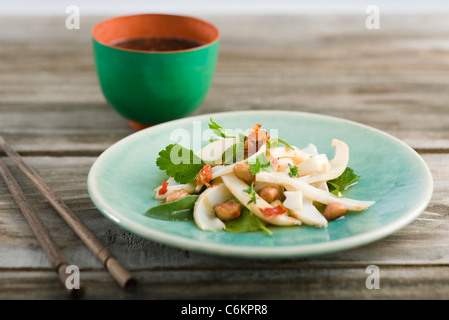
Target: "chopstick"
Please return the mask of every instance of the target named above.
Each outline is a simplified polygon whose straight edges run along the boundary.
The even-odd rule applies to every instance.
[[[63,219],[78,236],[89,249],[100,261],[110,274],[122,288],[126,288],[132,285],[136,284],[136,279],[130,273],[117,259],[109,250],[92,232],[67,206],[43,180],[32,167],[27,164],[15,150],[6,143],[4,139],[0,136],[0,146],[4,151],[29,179],[33,182],[36,187],[50,203]]]
[[[79,298],[83,292],[81,288],[68,287],[66,283],[69,274],[66,273],[67,267],[69,266],[62,252],[36,213],[32,206],[31,206],[22,190],[2,160],[0,158],[0,174],[18,206],[33,232],[40,245],[58,274],[58,277],[64,287],[72,297]]]

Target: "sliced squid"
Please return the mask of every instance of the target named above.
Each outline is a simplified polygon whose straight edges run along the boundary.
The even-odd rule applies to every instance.
[[[278,161],[278,167],[277,171],[280,172],[286,172],[286,173],[290,172],[290,166],[295,166],[295,164],[292,159],[288,158],[280,158]]]
[[[261,172],[256,175],[256,181],[273,183],[277,183],[284,186],[288,190],[294,189],[302,192],[303,196],[315,201],[325,204],[334,203],[336,202],[344,204],[349,211],[360,211],[365,209],[374,204],[374,201],[363,201],[346,198],[341,198],[333,194],[320,189],[316,188],[301,180],[296,178],[291,178],[287,175],[283,173],[271,173]]]
[[[342,141],[337,139],[332,139],[332,145],[335,149],[335,153],[334,158],[329,161],[331,167],[328,172],[314,175],[310,175],[299,178],[308,183],[312,183],[332,180],[337,178],[343,173],[347,166],[349,161],[349,148],[347,144]]]
[[[222,138],[224,139],[219,139],[207,145],[203,148],[196,152],[196,155],[206,162],[212,162],[218,164],[222,164],[222,156],[225,151],[230,147],[235,144],[239,142],[239,138]]]
[[[233,195],[246,207],[255,215],[262,220],[268,223],[275,225],[286,226],[299,225],[302,223],[298,220],[285,214],[269,218],[262,213],[261,209],[268,208],[274,208],[256,193],[256,203],[253,202],[249,203],[252,199],[250,195],[243,190],[250,188],[247,184],[238,178],[232,173],[222,176],[223,181],[226,186]]]
[[[311,183],[312,186],[322,190],[326,192],[329,192],[329,188],[327,182],[325,181],[321,181],[319,182]]]
[[[217,231],[225,229],[225,225],[216,215],[214,208],[215,205],[221,204],[228,201],[232,199],[232,194],[228,190],[224,184],[219,184],[218,186],[212,187],[205,190],[198,198],[195,204],[193,214],[194,220],[198,227],[203,230],[210,231]]]
[[[295,147],[292,149],[288,147],[284,146],[285,147],[281,147],[271,148],[268,150],[271,157],[279,159],[284,158],[289,158],[296,164],[300,163],[307,159],[309,156],[305,153],[299,149]]]
[[[312,156],[301,163],[297,165],[298,169],[298,172],[300,176],[311,175],[316,174],[325,173],[329,171],[331,167],[331,165],[326,155],[324,154],[317,154],[319,155]]]
[[[286,191],[284,192],[286,199],[283,204],[289,210],[290,214],[299,220],[304,224],[320,228],[326,227],[328,224],[327,220],[324,217],[316,208],[313,204],[312,200],[304,197],[301,191]]]
[[[295,210],[301,210],[302,208],[303,196],[301,192],[299,191],[285,191],[284,193],[285,199],[283,203],[284,207],[288,209]]]
[[[316,227],[321,228],[327,227],[328,223],[326,219],[318,210],[313,204],[313,201],[307,198],[303,197],[302,202],[302,208],[299,210],[290,210],[291,215],[292,215],[305,224]]]
[[[301,151],[310,156],[314,156],[318,154],[318,152],[317,147],[313,144],[308,144],[305,148],[301,149]]]

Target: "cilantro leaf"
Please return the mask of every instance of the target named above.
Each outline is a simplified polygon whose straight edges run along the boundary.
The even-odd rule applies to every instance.
[[[298,168],[298,167],[293,165],[293,167],[289,162],[288,165],[290,170],[289,172],[289,176],[293,178],[294,177],[299,177]]]
[[[251,196],[251,200],[247,203],[248,205],[252,203],[256,204],[256,193],[254,189],[254,182],[253,182],[250,187],[242,191],[246,193],[247,193]]]
[[[250,167],[250,171],[252,175],[255,175],[262,170],[266,171],[267,172],[271,172],[272,164],[263,152],[254,159],[249,160],[248,163]]]
[[[182,184],[192,182],[205,164],[199,157],[195,155],[193,151],[178,144],[170,144],[163,150],[159,152],[159,156],[156,161],[157,166],[162,170],[165,171],[167,175],[174,178],[178,182]]]
[[[357,183],[361,176],[356,175],[352,169],[348,167],[345,170],[338,178],[331,180],[327,182],[330,190],[333,194],[339,195],[339,192],[345,191],[346,190],[350,187]]]
[[[215,134],[224,138],[234,138],[236,137],[232,135],[227,132],[223,127],[218,124],[211,118],[210,117],[210,122],[209,127]]]
[[[257,217],[251,213],[248,209],[244,207],[239,218],[224,222],[226,227],[224,230],[233,233],[243,233],[257,231],[261,230],[271,236],[273,232],[267,228],[265,223]]]

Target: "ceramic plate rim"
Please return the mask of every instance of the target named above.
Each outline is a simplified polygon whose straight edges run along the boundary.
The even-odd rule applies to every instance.
[[[427,164],[417,152],[403,141],[385,132],[370,126],[354,121],[333,116],[308,112],[277,110],[242,110],[235,111],[211,113],[188,117],[159,124],[126,136],[109,147],[96,159],[89,172],[87,180],[88,193],[92,201],[99,211],[110,220],[128,231],[148,239],[174,247],[194,251],[216,255],[252,258],[279,258],[312,256],[341,251],[364,245],[388,236],[409,224],[424,211],[430,201],[433,194],[433,177]],[[421,196],[421,201],[397,219],[377,229],[361,234],[328,242],[308,244],[300,244],[277,247],[268,247],[238,246],[203,242],[171,234],[146,227],[119,213],[106,202],[102,198],[94,180],[103,160],[107,157],[109,153],[132,140],[156,130],[162,129],[169,126],[174,126],[178,123],[237,113],[242,116],[246,114],[281,114],[286,115],[291,114],[304,117],[320,118],[344,123],[372,131],[383,136],[407,149],[419,161],[426,173],[426,178],[425,182],[427,186]]]

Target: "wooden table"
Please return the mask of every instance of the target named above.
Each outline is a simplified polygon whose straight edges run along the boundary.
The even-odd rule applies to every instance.
[[[219,62],[211,90],[196,114],[245,109],[264,110],[276,109],[315,112],[354,120],[385,131],[403,140],[420,153],[431,169],[435,185],[433,198],[425,211],[411,224],[390,236],[374,243],[343,252],[302,259],[258,260],[219,257],[180,250],[147,240],[119,228],[99,213],[88,196],[86,182],[88,171],[100,153],[117,141],[133,132],[126,122],[106,104],[98,85],[93,63],[90,28],[103,18],[81,17],[81,30],[66,30],[65,17],[9,17],[0,19],[0,134],[16,148],[65,202],[133,273],[141,283],[134,291],[122,290],[25,176],[2,154],[3,158],[69,261],[79,266],[86,299],[419,299],[449,299],[449,71],[449,16],[381,16],[381,30],[366,30],[365,24],[366,15],[349,16],[203,16],[218,25],[222,34]],[[64,290],[4,184],[0,180],[0,299],[67,299]],[[368,290],[365,284],[368,265],[377,265],[380,271],[380,289]]]

